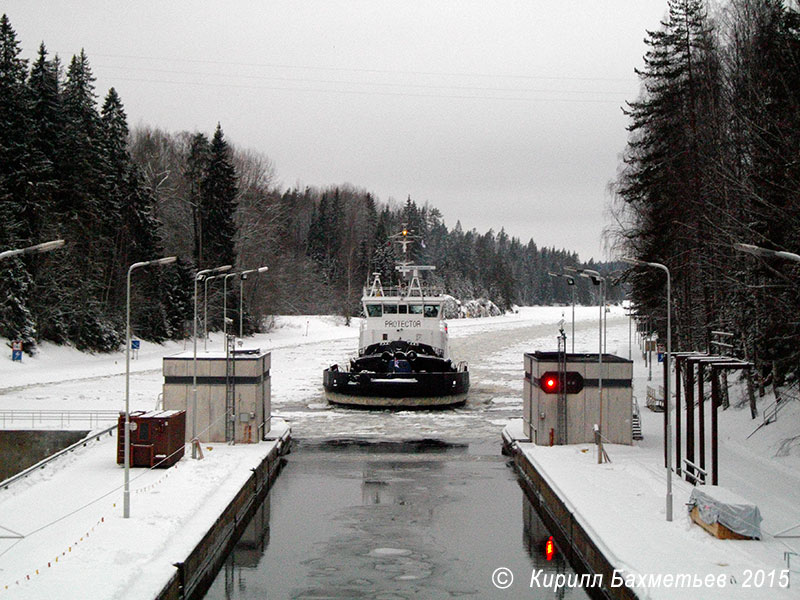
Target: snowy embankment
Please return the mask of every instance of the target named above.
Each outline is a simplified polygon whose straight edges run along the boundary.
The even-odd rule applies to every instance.
[[[762,529],[767,536],[764,542],[716,542],[690,523],[683,505],[689,487],[675,479],[675,521],[665,524],[662,416],[643,408],[648,374],[633,340],[634,392],[642,409],[644,440],[631,447],[608,446],[613,464],[597,467],[590,446],[584,454],[578,447],[547,449],[558,483],[631,572],[646,573],[660,563],[657,573],[687,565],[695,572],[729,572],[736,567],[784,569],[783,551],[800,551],[797,539],[774,540],[771,536],[800,522],[800,451],[784,443],[799,434],[800,403],[794,402],[781,412],[779,420],[746,439],[755,426],[746,408],[720,411],[720,482],[758,505],[763,516]],[[358,319],[348,327],[337,317],[281,317],[273,331],[246,339],[244,345],[273,351],[272,396],[274,413],[289,415],[295,437],[353,435],[408,437],[465,437],[498,443],[500,430],[510,419],[521,415],[522,352],[554,349],[558,322],[564,317],[567,336],[571,333],[571,307],[540,307],[492,318],[448,321],[456,359],[469,359],[474,391],[466,408],[442,413],[355,413],[325,406],[321,391],[321,368],[356,352]],[[38,500],[29,499],[7,506],[4,499],[39,486],[25,481],[12,496],[0,489],[0,526],[26,534],[109,492],[114,492],[91,507],[59,522],[60,533],[49,535],[46,530],[29,538],[35,550],[20,553],[22,544],[0,557],[0,599],[6,583],[31,575],[43,565],[77,539],[80,543],[70,554],[75,576],[94,576],[95,561],[102,561],[104,553],[91,551],[96,532],[107,526],[108,518],[97,527],[97,520],[108,514],[120,522],[121,472],[114,462],[114,445],[109,438],[85,473],[81,458],[90,448],[73,455],[51,472],[41,471],[42,480],[66,478]],[[85,355],[72,349],[43,345],[40,354],[19,364],[10,362],[10,352],[0,357],[0,409],[119,409],[123,408],[125,354]],[[161,389],[161,358],[185,350],[182,342],[159,345],[143,342],[138,360],[132,361],[131,409],[152,409]],[[133,517],[145,519],[145,531],[157,531],[160,517],[167,520],[167,531],[174,531],[173,516],[190,510],[190,504],[169,496],[161,485],[177,483],[156,473],[136,481],[134,489],[154,486],[133,497]],[[576,307],[576,351],[596,351],[598,307]],[[628,357],[629,328],[619,306],[609,313],[608,352]],[[138,548],[135,534],[117,537],[112,560],[155,569]],[[729,597],[730,587],[723,590],[677,590],[651,589],[642,591],[642,597]],[[35,587],[38,592],[68,589],[73,571],[50,570],[47,587]],[[158,516],[135,507],[149,497],[170,499]],[[214,333],[207,349],[220,350],[222,338]],[[764,588],[744,597],[786,593]],[[661,370],[654,367],[652,386],[661,384]],[[1,553],[15,540],[0,540]],[[742,392],[734,390],[730,401],[735,405]],[[758,403],[761,409],[772,401],[769,395]],[[80,542],[82,534],[91,533],[91,543]],[[43,539],[49,540],[39,553],[36,548]],[[800,573],[791,582],[800,587]],[[59,592],[58,597],[80,597]],[[208,454],[221,458],[216,449]],[[196,493],[180,489],[184,496]]]
[[[252,472],[279,442],[274,441],[248,445],[203,444],[205,459],[196,461],[185,458],[169,469],[131,469],[131,518],[122,518],[122,469],[115,464],[116,436],[105,436],[60,459],[58,467],[42,470],[0,492],[0,557],[0,597],[38,600],[42,598],[112,600],[154,598],[175,573],[174,563],[184,561],[246,482]],[[284,423],[274,420],[270,437],[278,438],[288,430]]]
[[[43,343],[33,357],[25,355],[22,362],[12,362],[9,341],[0,337],[0,410],[123,410],[124,402],[126,356],[124,350],[105,354],[86,354],[69,347]],[[332,316],[279,316],[272,331],[244,338],[244,347],[256,347],[273,352],[273,361],[287,349],[294,356],[301,356],[303,346],[333,342],[343,342],[341,355],[311,356],[311,360],[319,359],[325,367],[356,352],[360,319],[353,319],[348,327],[343,318]],[[131,361],[131,410],[149,410],[155,407],[162,385],[161,372],[163,357],[193,349],[192,340],[159,344],[143,341]],[[567,321],[565,329],[570,330],[571,307],[528,307],[502,316],[448,321],[452,338],[476,335],[489,331],[524,328],[547,323],[557,323],[563,313]],[[295,375],[297,363],[285,373],[273,362],[272,398],[280,405],[283,397],[295,397],[310,385],[321,390],[321,372],[315,373],[313,382],[299,381]],[[198,339],[198,354],[223,348],[223,338],[219,332],[212,332],[207,341]],[[576,323],[597,319],[598,307],[576,307]],[[29,419],[15,424],[8,420],[0,427],[31,427]],[[59,427],[54,423],[42,422],[36,427]]]
[[[520,444],[527,456],[549,479],[607,549],[611,563],[626,577],[639,597],[657,599],[796,598],[800,582],[800,556],[793,556],[790,590],[780,587],[788,575],[785,552],[800,553],[800,416],[800,403],[794,400],[780,413],[778,421],[764,427],[747,439],[762,420],[751,420],[749,406],[735,407],[746,397],[743,384],[731,385],[731,409],[719,412],[719,483],[760,507],[762,541],[716,540],[691,521],[686,507],[692,486],[673,474],[673,522],[666,522],[666,473],[663,450],[663,415],[643,408],[647,385],[656,387],[662,383],[662,365],[654,366],[652,382],[640,354],[634,357],[634,392],[641,408],[644,439],[631,446],[605,445],[612,462],[598,466],[594,445],[586,444],[551,448]],[[627,340],[617,334],[618,343],[608,350],[627,357]],[[676,576],[691,575],[691,582],[703,581],[699,587],[678,586]],[[775,398],[770,393],[758,401],[760,410],[772,403]],[[706,467],[710,465],[710,428],[707,424]],[[521,438],[521,426],[516,421],[510,427]],[[710,423],[710,402],[706,402],[706,424]],[[788,529],[793,538],[775,536]],[[683,439],[685,444],[685,422],[683,418]],[[713,576],[713,585],[705,578]]]
[[[0,532],[25,534],[25,539],[0,539],[0,597],[40,598],[55,594],[58,598],[148,598],[170,572],[172,563],[183,558],[197,536],[208,527],[207,517],[216,514],[250,472],[250,466],[265,449],[263,445],[230,447],[213,444],[204,461],[181,460],[175,469],[164,471],[135,470],[130,521],[121,517],[122,471],[116,463],[115,437],[108,436],[58,460],[53,465],[0,492]],[[0,409],[121,409],[123,405],[125,354],[86,355],[71,349],[44,344],[36,356],[14,364],[9,356],[0,358]],[[245,340],[248,347],[256,346],[273,351],[273,407],[289,402],[317,402],[321,383],[319,364],[325,364],[331,347],[351,353],[357,348],[358,321],[346,328],[342,319],[333,317],[281,317],[273,331]],[[547,334],[545,345],[552,342],[562,313],[570,314],[570,308],[529,308],[502,317],[449,321],[453,339],[485,339],[487,332],[506,339],[512,331],[523,332],[538,328]],[[161,358],[185,350],[182,342],[159,345],[143,342],[137,360],[132,361],[131,409],[153,408],[161,385]],[[323,413],[323,430],[334,436],[328,423],[339,418],[342,429],[353,435],[353,413],[324,408],[296,414],[301,427]],[[453,419],[484,420],[486,412],[455,411],[442,416],[442,434],[452,429]],[[575,320],[595,330],[598,308],[577,308]],[[521,381],[519,352],[515,350],[498,366],[512,371],[514,382]],[[386,415],[357,413],[357,421],[374,420],[375,432],[386,432]],[[393,426],[412,431],[405,423],[428,415],[397,415]],[[209,351],[221,348],[221,338],[215,334],[208,342]],[[307,360],[308,353],[315,353],[314,361]]]

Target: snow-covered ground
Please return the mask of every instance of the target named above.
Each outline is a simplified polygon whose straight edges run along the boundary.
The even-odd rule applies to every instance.
[[[185,457],[170,469],[131,469],[131,517],[122,519],[122,469],[115,464],[116,437],[103,435],[86,446],[59,459],[57,465],[42,470],[0,492],[0,538],[0,577],[0,597],[40,600],[44,598],[131,600],[155,597],[174,574],[173,564],[185,559],[251,475],[251,469],[257,467],[277,442],[235,446],[220,444],[204,444],[204,459],[196,462]],[[288,429],[284,423],[275,420],[270,437],[279,437]],[[25,534],[24,539],[15,539],[15,534]]]
[[[762,419],[751,420],[749,407],[734,407],[745,400],[745,386],[731,378],[731,409],[719,412],[719,484],[760,507],[762,541],[716,540],[690,521],[686,504],[693,486],[673,475],[673,522],[666,522],[666,471],[663,458],[663,415],[644,408],[647,384],[656,387],[662,383],[663,365],[654,366],[652,381],[648,382],[648,371],[640,353],[634,357],[634,392],[641,408],[644,439],[631,446],[605,445],[612,462],[599,466],[593,444],[546,448],[521,443],[523,450],[547,476],[607,547],[616,567],[625,575],[633,576],[633,589],[640,598],[800,598],[800,537],[786,539],[774,535],[796,526],[788,535],[800,536],[800,444],[787,442],[800,435],[800,403],[794,401],[781,412],[777,422],[764,427],[747,439]],[[657,577],[667,575],[723,576],[725,587],[703,585],[698,588],[678,588]],[[627,347],[623,352],[620,328],[609,329],[609,350],[627,357]],[[787,568],[785,552],[794,552],[791,579],[792,589],[781,588],[783,570]],[[710,402],[706,402],[706,467],[710,467]],[[761,410],[775,400],[771,393],[758,401]],[[521,424],[515,420],[509,428],[521,437]],[[685,415],[682,434],[685,442]]]
[[[395,439],[442,438],[499,444],[502,428],[521,415],[522,353],[554,349],[559,320],[564,316],[567,335],[571,333],[571,307],[537,307],[499,317],[449,321],[453,358],[470,362],[472,386],[466,406],[452,411],[355,411],[329,406],[324,400],[320,372],[330,364],[345,360],[357,350],[358,320],[347,327],[338,317],[279,317],[275,330],[246,339],[244,345],[272,351],[272,412],[286,420],[295,438],[381,437]],[[23,543],[7,551],[16,540],[0,539],[0,597],[40,597],[43,589],[64,598],[114,598],[135,573],[166,557],[166,547],[150,558],[141,555],[134,535],[127,535],[119,504],[121,472],[115,463],[112,438],[77,452],[24,482],[0,491],[0,527],[27,534],[62,516],[59,524],[30,537],[33,550],[22,552]],[[551,450],[555,461],[574,461],[575,469],[553,468],[576,482],[585,467],[588,479],[601,471],[613,482],[571,492],[584,497],[600,512],[590,514],[593,525],[605,523],[620,503],[634,505],[641,494],[648,497],[647,510],[631,512],[626,526],[607,532],[610,541],[618,537],[627,557],[648,554],[670,566],[683,555],[683,542],[710,549],[715,544],[689,524],[680,495],[686,487],[676,481],[675,520],[663,534],[662,416],[643,409],[647,373],[634,341],[635,376],[634,391],[642,408],[644,440],[631,447],[608,447],[614,463],[598,469],[590,454],[569,447]],[[744,440],[754,426],[747,409],[721,412],[720,481],[758,504],[764,517],[763,530],[770,535],[800,522],[800,457],[796,446],[787,456],[774,457],[782,441],[799,434],[800,406],[790,406],[781,413],[779,422]],[[44,344],[37,356],[12,364],[9,351],[0,357],[0,410],[121,410],[124,405],[125,354],[85,355],[72,349]],[[136,482],[141,498],[160,499],[155,508],[137,511],[138,496],[133,496],[133,513],[149,540],[163,523],[167,532],[182,528],[180,519],[192,513],[191,503],[179,500],[196,493],[191,488],[166,491],[172,481],[156,471]],[[131,410],[154,408],[162,387],[161,358],[191,348],[191,343],[173,342],[162,345],[143,342],[138,358],[132,362]],[[597,352],[597,307],[576,307],[576,351]],[[629,327],[620,307],[613,307],[608,317],[608,352],[628,357]],[[92,578],[110,559],[122,573],[118,581],[93,587],[90,595],[70,591],[70,585],[85,573]],[[222,467],[228,449],[220,448],[208,453],[220,463],[181,461],[177,470]],[[747,558],[737,541],[716,561],[740,566]],[[781,547],[797,550],[797,540],[785,540],[768,562],[778,569],[782,563]],[[117,542],[112,553],[95,543],[104,529]],[[76,540],[81,542],[59,561],[59,568],[45,566]],[[6,422],[5,428],[31,428],[30,415],[21,423]],[[208,343],[209,350],[222,348],[221,336],[213,334]],[[671,542],[659,551],[650,541],[665,536]],[[97,497],[97,503],[71,517],[65,516]],[[617,475],[631,475],[634,484],[618,486],[626,478]],[[660,370],[654,369],[654,384],[660,384]],[[52,421],[35,425],[54,428]],[[765,548],[767,542],[747,542]],[[15,585],[14,595],[3,586]],[[772,400],[768,397],[759,402],[762,407]]]
[[[521,405],[521,378],[522,352],[552,347],[562,313],[568,323],[564,326],[570,334],[571,307],[521,308],[518,313],[496,317],[449,321],[452,354],[455,360],[467,360],[470,364],[472,387],[467,405],[461,409],[437,413],[355,411],[328,406],[322,390],[322,370],[331,364],[348,360],[357,350],[359,319],[354,319],[348,328],[340,317],[278,317],[274,330],[245,339],[245,347],[257,347],[272,352],[272,412],[288,420],[296,437],[329,437],[345,435],[409,437],[476,437],[495,435]],[[0,428],[61,428],[61,421],[36,421],[29,411],[116,410],[124,409],[125,354],[86,355],[69,348],[44,344],[35,358],[26,356],[22,364],[10,362],[10,354],[0,357]],[[192,349],[191,342],[171,342],[161,345],[142,342],[137,360],[131,360],[131,410],[149,410],[155,407],[162,387],[161,366],[162,357]],[[576,307],[576,349],[596,349],[598,307]],[[221,349],[222,337],[213,333],[207,343],[198,342],[198,353]],[[22,418],[11,421],[5,410],[28,410]],[[477,415],[489,416],[498,423],[475,423]],[[614,307],[611,323],[620,318],[621,309]],[[87,424],[72,420],[71,428],[87,428]]]

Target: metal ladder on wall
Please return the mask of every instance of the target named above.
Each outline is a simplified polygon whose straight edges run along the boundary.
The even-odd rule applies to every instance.
[[[225,438],[227,442],[233,442],[235,435],[235,414],[234,410],[235,396],[235,336],[231,335],[226,335],[226,387],[225,418]]]
[[[556,443],[562,445],[567,444],[567,412],[566,369],[566,335],[562,328],[558,337],[558,380],[559,382],[557,400],[557,423],[558,431]]]

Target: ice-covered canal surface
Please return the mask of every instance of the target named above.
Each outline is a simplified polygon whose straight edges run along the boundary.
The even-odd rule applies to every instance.
[[[465,321],[452,328],[452,355],[470,362],[472,387],[465,407],[441,411],[369,411],[330,407],[325,401],[318,381],[323,367],[346,359],[354,350],[354,339],[305,346],[316,355],[301,362],[297,348],[273,351],[274,412],[291,422],[296,444],[268,498],[205,596],[211,599],[318,598],[371,598],[378,599],[507,597],[512,590],[499,590],[491,580],[496,568],[506,568],[516,575],[515,591],[525,588],[525,597],[553,597],[553,592],[526,587],[534,569],[573,572],[559,553],[552,562],[545,561],[545,545],[549,535],[520,488],[514,470],[500,452],[500,432],[508,420],[521,415],[522,353],[554,348],[560,311],[549,322],[496,329]],[[575,327],[580,346],[591,352],[597,339],[597,321],[588,316]],[[609,341],[624,331],[627,347],[627,321],[611,318]],[[586,598],[582,590],[569,589],[562,598]]]
[[[571,572],[560,553],[546,562],[545,547],[549,534],[517,484],[515,474],[494,444],[415,442],[300,442],[294,449],[268,497],[218,575],[205,598],[214,599],[415,599],[512,597],[507,593],[523,589],[526,597],[554,597],[551,591],[525,589],[533,569],[564,573]],[[512,590],[498,590],[492,583],[492,573],[501,566],[511,570],[519,580]],[[583,590],[566,590],[565,598],[587,598]]]
[[[568,322],[570,308],[538,308],[536,321],[509,318],[506,322],[476,319],[450,322],[452,358],[469,362],[471,387],[466,404],[460,408],[442,411],[369,411],[331,406],[326,402],[321,385],[322,370],[332,364],[344,362],[356,352],[356,337],[272,350],[272,368],[273,412],[292,425],[293,437],[300,439],[349,437],[391,439],[491,440],[499,443],[501,431],[509,419],[521,417],[523,372],[523,353],[555,348],[559,320],[564,311]],[[579,307],[579,317],[576,323],[576,351],[597,352],[597,308]],[[612,313],[609,320],[609,351],[616,351],[615,344],[623,342],[627,353],[627,319]],[[570,335],[570,322],[564,327]]]
[[[244,540],[216,581],[209,597],[270,598],[519,598],[520,583],[528,580],[543,551],[538,545],[546,534],[533,518],[512,470],[500,453],[502,427],[522,413],[523,352],[554,349],[562,312],[570,334],[570,308],[537,307],[497,318],[450,321],[452,358],[469,361],[472,385],[465,407],[441,411],[365,411],[329,407],[322,390],[322,369],[350,357],[357,350],[358,322],[348,327],[336,317],[280,317],[276,329],[244,340],[245,345],[272,352],[272,413],[287,419],[297,445]],[[5,411],[24,411],[28,416],[5,423],[6,428],[63,428],[62,424],[29,416],[37,411],[118,410],[124,408],[125,354],[86,355],[69,348],[43,344],[38,354],[21,363],[0,365],[0,398]],[[145,343],[131,366],[131,410],[153,410],[162,389],[161,358],[185,350],[189,342]],[[576,351],[597,352],[598,307],[577,307]],[[627,356],[628,323],[615,306],[608,317],[608,351]],[[514,570],[515,589],[497,591],[491,584],[492,571],[500,566]],[[54,515],[74,509],[74,493],[53,500]],[[207,343],[209,351],[221,348],[222,340],[216,333]],[[526,586],[524,598],[538,596]]]

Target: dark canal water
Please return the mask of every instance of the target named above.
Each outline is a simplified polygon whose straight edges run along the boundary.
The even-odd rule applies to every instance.
[[[495,443],[314,441],[296,444],[270,493],[208,591],[206,598],[216,600],[319,599],[430,600],[456,598],[588,598],[582,589],[545,590],[528,587],[533,569],[562,573],[574,572],[557,549],[552,561],[545,560],[545,544],[550,535],[519,486],[515,472]],[[500,590],[492,583],[493,572],[502,566],[515,574],[512,586]]]

